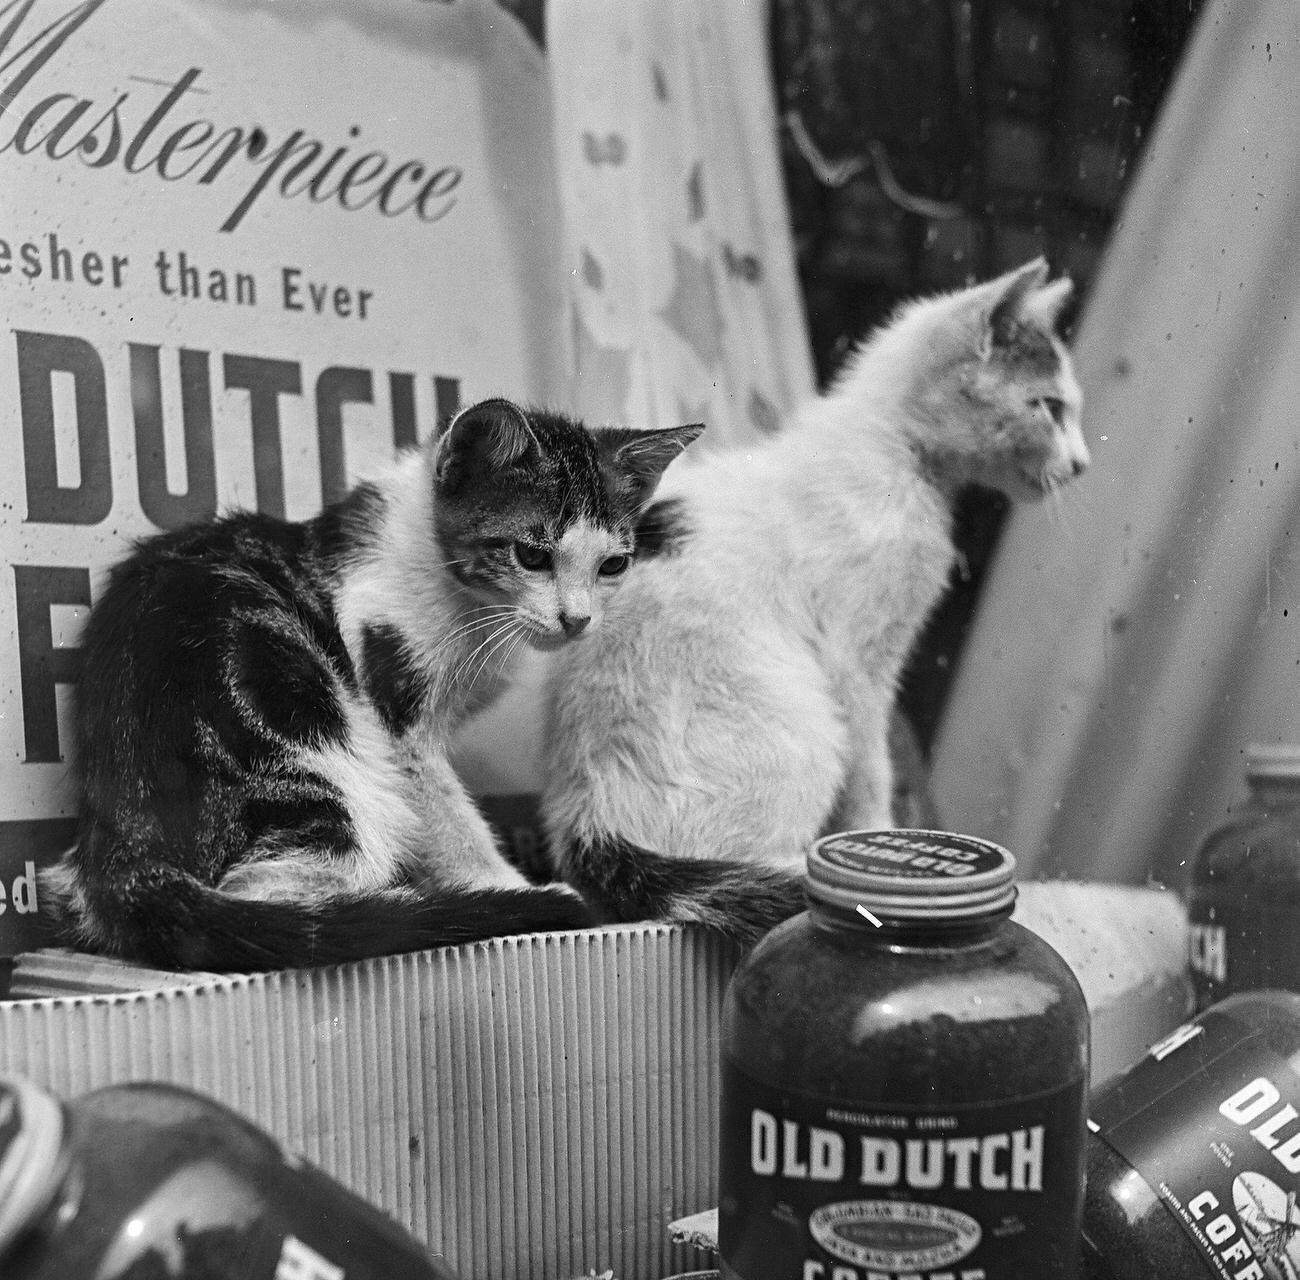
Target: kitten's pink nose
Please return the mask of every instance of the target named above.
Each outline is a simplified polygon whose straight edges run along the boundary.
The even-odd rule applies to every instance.
[[[571,639],[582,633],[587,627],[591,620],[589,615],[574,616],[566,614],[560,614],[560,621],[566,636]]]

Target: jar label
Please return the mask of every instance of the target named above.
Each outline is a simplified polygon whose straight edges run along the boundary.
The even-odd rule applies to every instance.
[[[1143,1060],[1094,1099],[1091,1128],[1146,1180],[1207,1261],[1207,1274],[1246,1280],[1295,1276],[1300,1270],[1300,1080],[1287,1057],[1272,1046],[1268,1026],[1254,1026],[1212,1009],[1155,1045]]]
[[[1189,903],[1188,965],[1198,1009],[1205,1009],[1230,994],[1269,988],[1292,988],[1300,971],[1300,908],[1286,903],[1247,901],[1239,889],[1200,885],[1193,890]]]
[[[760,1083],[724,1055],[720,1163],[719,1246],[723,1276],[739,1280],[1035,1280],[1076,1275],[1084,1161],[1083,1079],[1045,1094],[989,1105],[904,1108],[831,1103]]]

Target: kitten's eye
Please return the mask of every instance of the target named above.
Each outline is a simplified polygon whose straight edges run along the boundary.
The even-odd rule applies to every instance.
[[[1060,398],[1048,396],[1039,398],[1035,403],[1044,410],[1058,428],[1063,428],[1065,424],[1065,418],[1066,406]]]
[[[602,561],[599,567],[599,573],[604,576],[616,576],[625,572],[630,564],[630,556],[622,554],[608,557]]]
[[[524,542],[515,542],[513,548],[516,560],[522,568],[531,571],[541,571],[550,569],[552,562],[550,551]]]

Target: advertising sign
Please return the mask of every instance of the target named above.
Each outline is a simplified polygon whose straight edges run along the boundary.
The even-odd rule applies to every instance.
[[[494,393],[547,402],[558,397],[562,359],[553,236],[558,236],[546,67],[538,33],[491,0],[277,0],[12,0],[0,4],[0,393],[0,667],[0,956],[21,949],[35,938],[35,868],[70,842],[76,800],[68,781],[70,697],[79,675],[78,631],[108,568],[134,538],[241,506],[292,518],[307,517],[464,402]]]

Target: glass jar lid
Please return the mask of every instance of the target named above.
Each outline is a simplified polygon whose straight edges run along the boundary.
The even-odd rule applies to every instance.
[[[28,1081],[14,1077],[0,1078],[0,1258],[49,1205],[62,1175],[65,1120],[62,1106],[53,1096]]]
[[[1002,846],[974,837],[949,832],[913,829],[886,829],[832,834],[817,840],[807,856],[807,894],[814,900],[861,915],[868,923],[920,924],[965,921],[1010,914],[1016,898],[1014,857]]]

